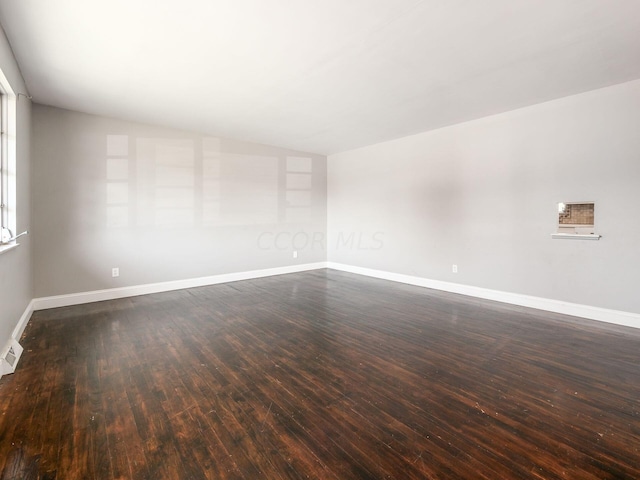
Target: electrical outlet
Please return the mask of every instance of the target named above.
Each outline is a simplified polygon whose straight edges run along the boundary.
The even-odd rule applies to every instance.
[[[112,277],[119,277],[119,268],[115,267],[116,268],[112,268]]]
[[[293,256],[294,260],[296,258],[298,258],[298,253],[297,251],[293,251]]]
[[[453,264],[452,267],[452,273],[458,273],[458,266],[455,264]]]

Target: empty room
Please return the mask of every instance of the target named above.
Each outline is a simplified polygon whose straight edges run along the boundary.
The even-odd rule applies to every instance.
[[[0,0],[0,219],[0,480],[401,479],[639,479],[640,470],[640,3],[635,0],[233,0]]]

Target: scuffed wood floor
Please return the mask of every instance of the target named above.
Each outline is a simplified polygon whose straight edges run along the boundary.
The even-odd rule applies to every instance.
[[[640,478],[640,331],[326,270],[310,272],[35,312],[22,341],[25,351],[16,373],[0,380],[0,479],[409,479],[607,479]]]

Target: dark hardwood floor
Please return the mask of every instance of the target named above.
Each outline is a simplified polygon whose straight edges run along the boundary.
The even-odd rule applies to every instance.
[[[16,373],[0,380],[0,479],[432,479],[640,479],[640,331],[327,270],[303,273],[35,312],[22,340],[25,351]]]

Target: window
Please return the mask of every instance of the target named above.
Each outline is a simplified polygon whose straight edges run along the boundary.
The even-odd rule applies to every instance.
[[[16,113],[17,99],[6,78],[0,70],[0,191],[0,253],[15,246],[15,242],[10,241],[15,233],[16,224]]]
[[[559,220],[558,233],[591,234],[595,234],[594,229],[595,207],[594,203],[565,203],[563,202],[558,204]]]
[[[7,206],[8,184],[7,145],[7,113],[6,98],[7,96],[0,86],[0,158],[0,226],[3,230],[8,227],[8,210]]]
[[[553,238],[565,238],[597,240],[602,236],[595,234],[595,204],[592,202],[562,202],[558,204],[558,222],[557,233],[552,235]]]

